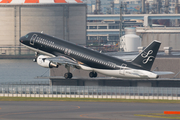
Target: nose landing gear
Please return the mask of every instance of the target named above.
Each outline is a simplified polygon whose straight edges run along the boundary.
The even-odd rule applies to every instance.
[[[35,59],[34,57],[33,62],[37,62],[37,58],[39,54],[38,52],[35,52]]]

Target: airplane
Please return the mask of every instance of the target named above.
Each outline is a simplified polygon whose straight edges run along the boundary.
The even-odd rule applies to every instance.
[[[19,39],[21,44],[37,53],[34,61],[37,61],[37,64],[43,67],[48,68],[56,68],[60,65],[64,65],[68,72],[64,74],[65,79],[70,79],[74,76],[73,75],[70,71],[70,67],[73,67],[77,69],[81,69],[83,70],[90,71],[89,76],[89,77],[93,78],[97,77],[98,73],[100,73],[104,75],[112,77],[136,79],[155,79],[159,77],[159,75],[173,74],[172,72],[160,71],[150,71],[157,54],[158,51],[161,44],[161,42],[156,40],[152,41],[135,59],[130,62],[126,61],[113,57],[104,54],[73,43],[68,41],[47,35],[43,33],[33,32],[31,32],[24,36],[23,36]],[[44,55],[39,55],[39,54],[43,54]]]

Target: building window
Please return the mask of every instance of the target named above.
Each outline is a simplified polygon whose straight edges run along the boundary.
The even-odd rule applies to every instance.
[[[89,26],[89,29],[97,29],[97,26]]]
[[[107,40],[107,36],[100,36],[98,37],[99,39],[97,40]]]
[[[115,41],[119,40],[119,36],[109,36],[109,40],[112,41],[117,40]]]
[[[107,29],[107,26],[98,26],[98,29]]]
[[[90,40],[97,40],[97,36],[90,36]]]
[[[109,26],[109,29],[119,29],[119,26]]]

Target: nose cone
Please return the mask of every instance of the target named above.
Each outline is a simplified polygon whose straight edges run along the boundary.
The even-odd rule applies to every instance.
[[[22,36],[23,37],[20,37],[19,41],[21,42],[19,43],[23,43],[24,39],[25,41],[24,36]]]
[[[28,35],[24,36],[23,36],[19,39],[20,43],[24,44],[28,44],[29,42],[29,40],[27,36]]]

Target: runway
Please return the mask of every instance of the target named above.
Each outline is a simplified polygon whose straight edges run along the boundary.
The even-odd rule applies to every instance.
[[[107,120],[159,120],[164,120],[164,118],[154,117],[150,117],[138,116],[139,114],[144,115],[144,114],[157,113],[161,114],[165,111],[176,111],[180,110],[180,105],[178,104],[170,104],[164,103],[166,104],[154,103],[118,103],[96,102],[17,102],[11,101],[13,102],[0,102],[0,119],[15,120]]]

